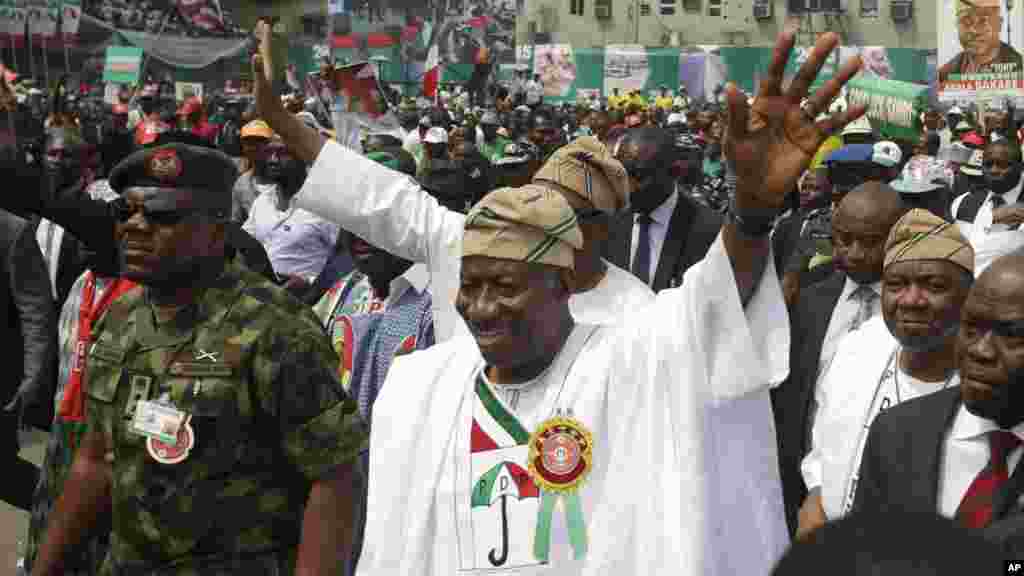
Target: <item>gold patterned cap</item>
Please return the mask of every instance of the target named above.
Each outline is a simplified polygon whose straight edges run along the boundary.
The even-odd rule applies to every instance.
[[[960,231],[958,226],[922,209],[915,209],[908,212],[893,226],[886,242],[884,268],[898,262],[926,260],[946,260],[952,262],[973,273],[975,256],[972,246]]]
[[[583,248],[583,237],[573,209],[558,192],[544,186],[527,185],[519,188],[500,188],[489,193],[470,210],[464,223],[463,257],[480,255],[494,258],[544,264],[573,270],[575,251]]]
[[[561,191],[575,194],[598,210],[607,213],[615,213],[624,207],[631,191],[631,183],[625,168],[612,154],[608,148],[593,136],[583,136],[556,150],[549,159],[536,173],[533,179],[535,183],[553,182]]]

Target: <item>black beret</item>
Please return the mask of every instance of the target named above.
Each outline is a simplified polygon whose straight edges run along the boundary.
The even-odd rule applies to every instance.
[[[208,198],[222,198],[225,206],[230,206],[233,187],[239,175],[236,165],[229,157],[217,150],[178,143],[174,143],[134,152],[114,167],[109,177],[109,184],[114,191],[120,194],[128,187],[186,188],[210,193]]]

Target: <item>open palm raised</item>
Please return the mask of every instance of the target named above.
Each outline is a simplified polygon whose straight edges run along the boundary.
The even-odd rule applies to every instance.
[[[865,107],[857,106],[819,121],[815,119],[839,93],[842,87],[861,67],[860,57],[855,57],[845,62],[839,71],[802,105],[808,90],[823,64],[838,44],[838,37],[830,32],[819,38],[811,54],[785,91],[782,86],[785,67],[794,44],[793,32],[784,32],[775,45],[772,63],[751,106],[733,83],[726,90],[729,120],[725,149],[737,177],[736,194],[736,208],[741,213],[775,213],[784,203],[787,196],[795,187],[800,176],[808,167],[816,151],[827,137],[864,113]]]

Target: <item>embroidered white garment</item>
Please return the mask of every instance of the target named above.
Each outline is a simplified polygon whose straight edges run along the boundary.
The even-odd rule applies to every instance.
[[[771,260],[756,293],[745,309],[740,303],[727,253],[720,238],[711,248],[706,259],[688,271],[681,287],[662,291],[650,305],[624,316],[618,325],[600,328],[573,353],[587,327],[580,324],[542,380],[520,392],[516,409],[505,391],[485,402],[481,390],[493,395],[494,388],[479,378],[483,362],[473,339],[462,336],[395,360],[387,377],[405,385],[385,385],[375,405],[365,542],[357,573],[365,576],[483,574],[605,575],[662,574],[708,576],[768,573],[790,541],[784,519],[769,388],[788,373],[788,318]],[[538,504],[522,472],[528,468],[523,440],[544,418],[566,412],[592,435],[593,466],[578,494],[586,542],[583,550],[575,543],[567,500],[560,500],[551,517],[548,561],[542,564],[537,554]]]

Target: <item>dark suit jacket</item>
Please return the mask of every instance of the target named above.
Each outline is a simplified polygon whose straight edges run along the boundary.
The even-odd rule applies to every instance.
[[[855,510],[886,510],[895,508],[915,512],[937,513],[945,441],[961,405],[960,389],[954,388],[901,403],[879,415],[871,426],[862,460],[854,506]],[[1014,553],[1024,552],[1024,514],[1018,499],[1024,489],[1024,467],[1018,464],[1007,482],[994,499],[994,519],[991,525],[983,530],[983,534]]]
[[[717,237],[722,225],[721,215],[690,200],[687,195],[680,192],[675,210],[672,215],[651,286],[655,292],[681,284],[683,276],[688,268],[702,260]],[[635,216],[631,213],[624,213],[615,217],[611,225],[610,235],[604,249],[604,257],[612,263],[626,270],[630,270],[632,247],[632,229]]]
[[[58,255],[57,275],[55,284],[57,293],[56,308],[60,310],[69,293],[72,286],[85,269],[79,250],[79,243],[76,237],[69,231],[65,229],[65,233],[62,237]],[[30,223],[28,231],[34,239],[42,219],[36,216]]]
[[[803,289],[790,314],[791,339],[790,346],[790,373],[788,378],[771,392],[776,427],[780,470],[787,520],[790,530],[795,533],[799,508],[807,494],[800,470],[801,461],[809,449],[810,423],[809,414],[819,373],[820,360],[823,343],[832,314],[846,281],[845,274],[836,272],[821,282]]]
[[[32,229],[28,226],[26,221],[0,209],[0,273],[7,280],[0,282],[0,301],[6,310],[7,318],[0,331],[4,345],[0,349],[0,363],[9,377],[0,394],[0,405],[8,403],[18,392],[27,402],[37,400],[52,407],[52,385],[56,354],[56,331],[57,315],[45,266]]]

